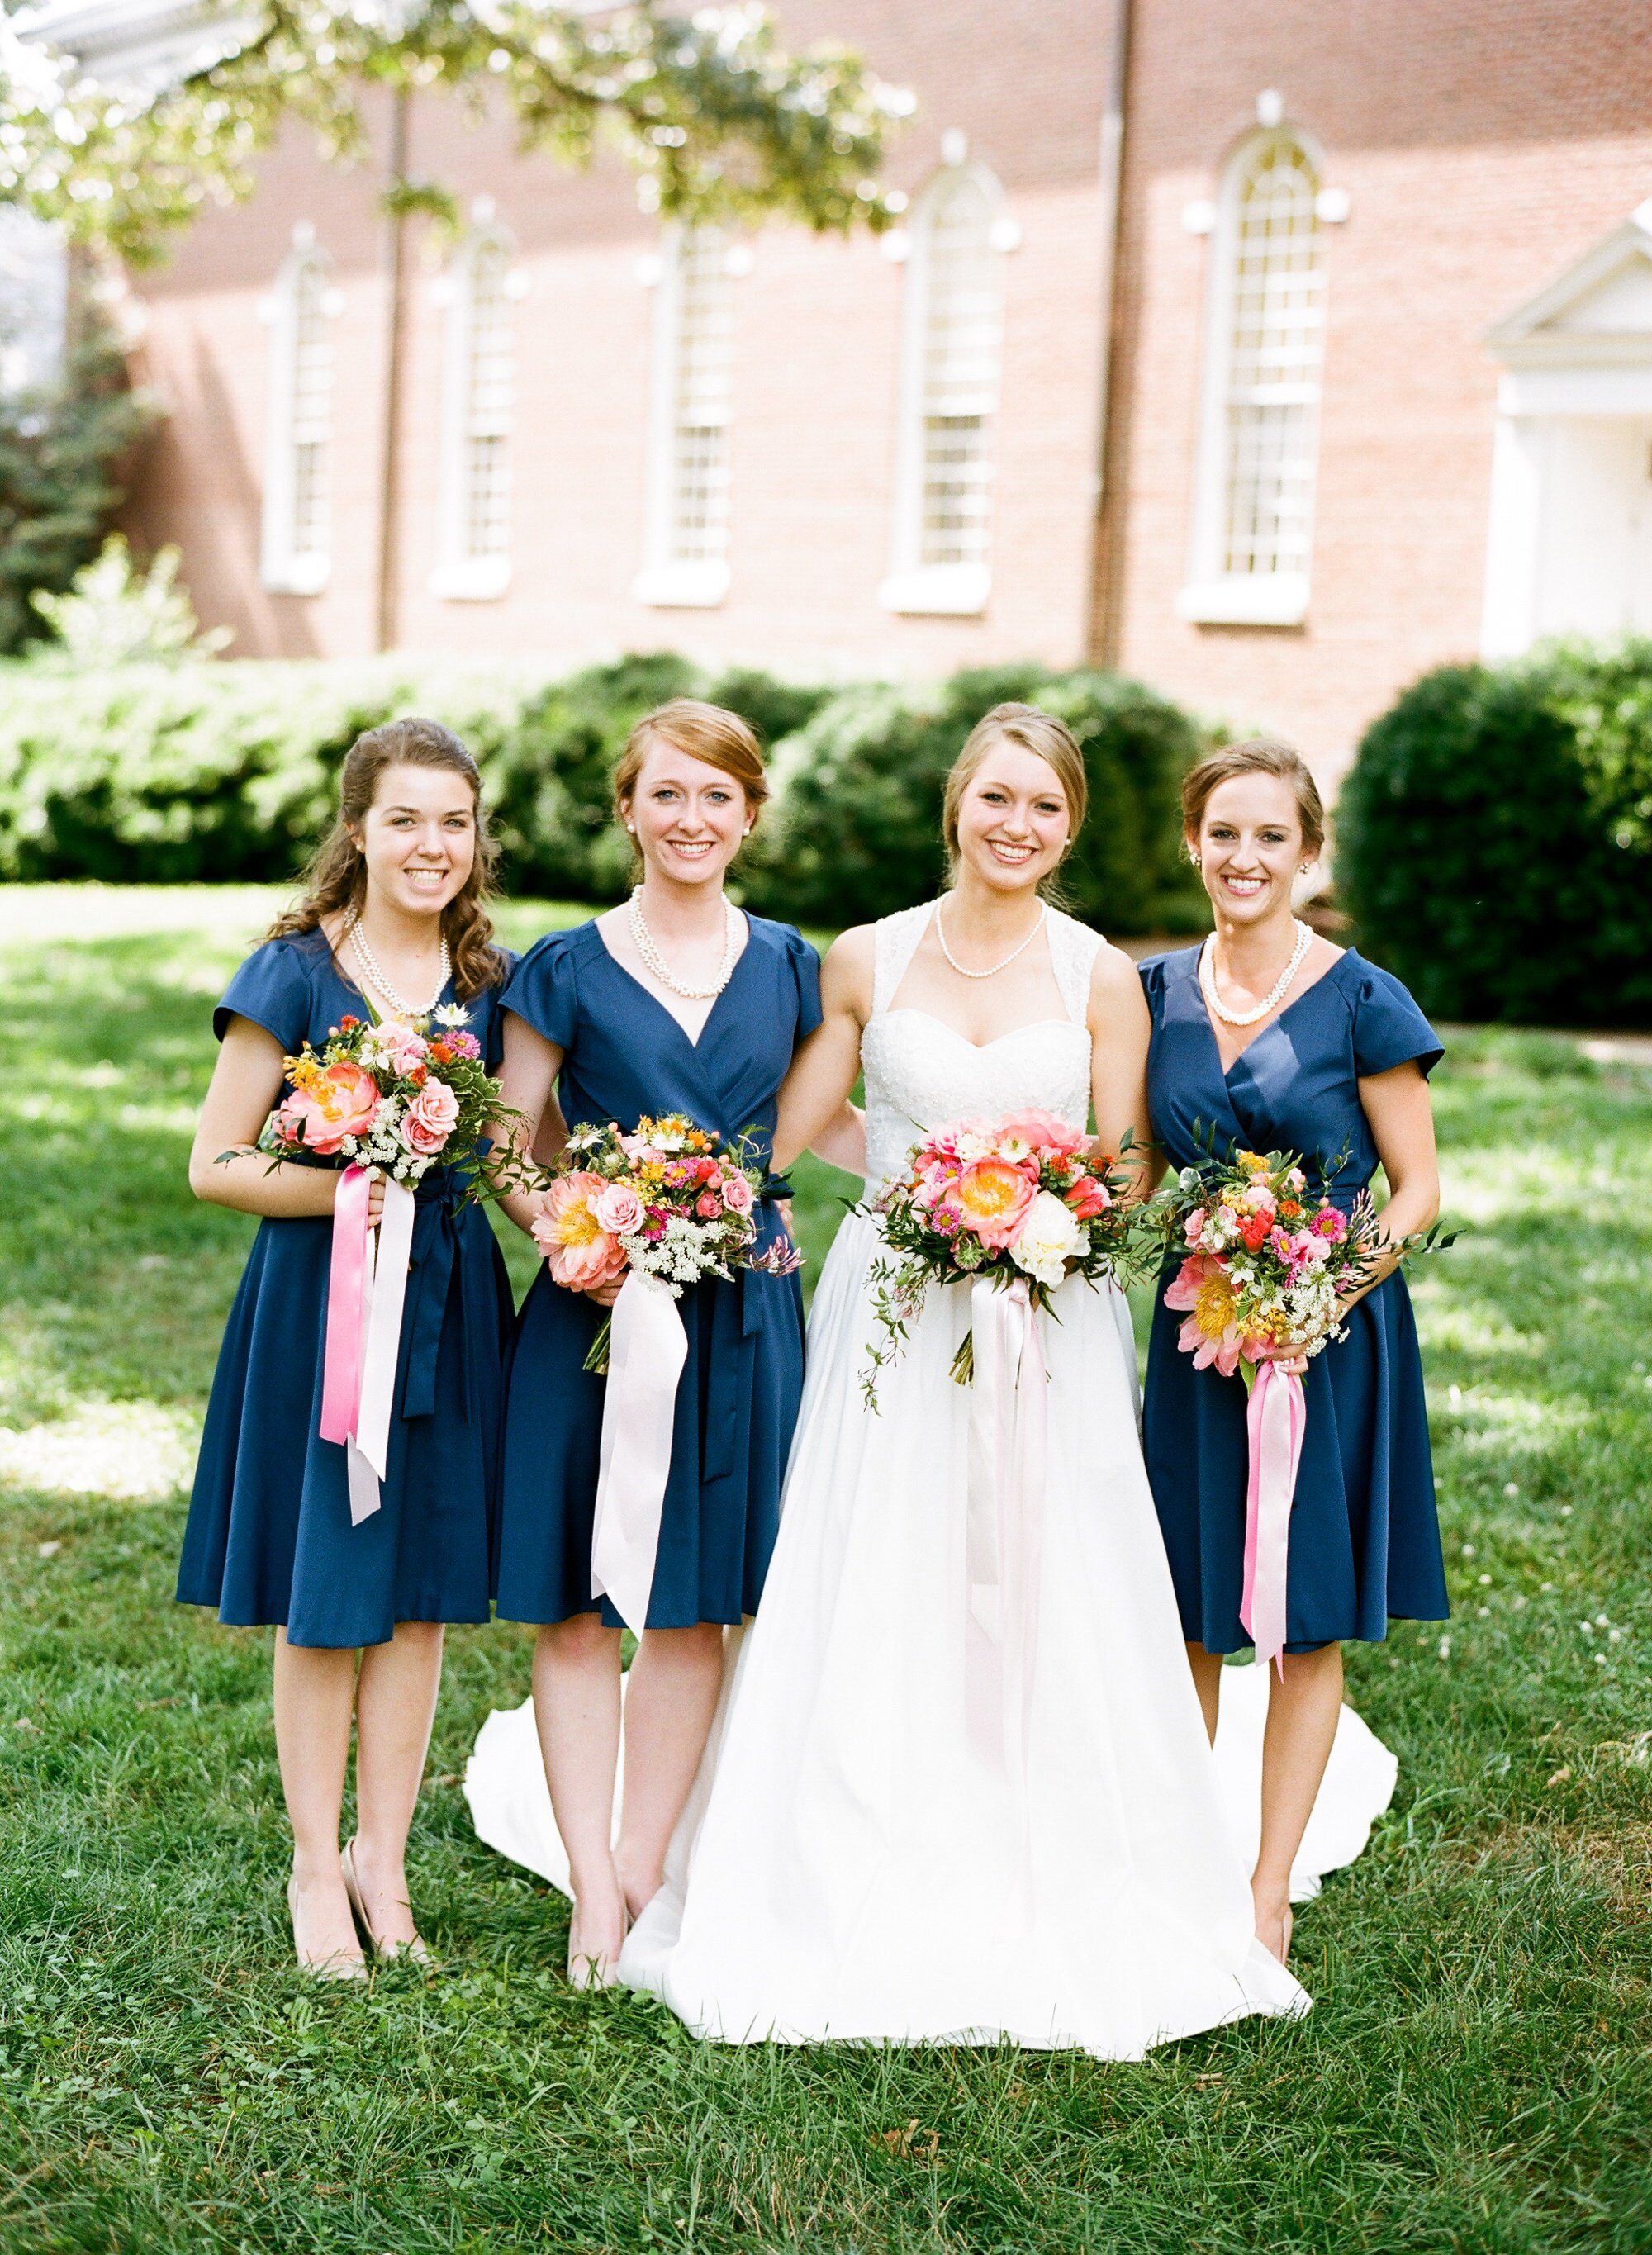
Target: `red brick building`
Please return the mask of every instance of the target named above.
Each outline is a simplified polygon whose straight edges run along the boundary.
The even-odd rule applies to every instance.
[[[472,224],[456,256],[413,230],[396,320],[375,173],[328,171],[294,138],[246,207],[205,219],[142,292],[142,370],[170,407],[135,512],[144,540],[179,540],[202,618],[234,628],[238,654],[351,655],[380,646],[566,662],[665,645],[807,675],[926,675],[1011,657],[1116,664],[1199,707],[1283,730],[1331,772],[1398,687],[1431,664],[1564,630],[1652,629],[1652,25],[1645,0],[780,0],[791,39],[846,39],[918,101],[889,170],[911,200],[894,238],[836,242],[777,227],[746,241],[663,235],[617,164],[584,178],[513,157],[506,133],[472,132],[434,98],[412,103],[408,171],[458,186]],[[87,45],[171,36],[193,0],[63,0],[56,18]]]

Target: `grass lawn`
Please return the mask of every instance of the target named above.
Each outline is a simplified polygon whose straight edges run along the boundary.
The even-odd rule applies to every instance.
[[[194,1431],[251,1224],[190,1202],[183,1162],[212,1050],[207,1014],[268,899],[261,895],[0,891],[0,2250],[431,2251],[440,2249],[1089,2250],[1099,2255],[1248,2255],[1248,2251],[1647,2251],[1652,2239],[1652,1225],[1640,1205],[1652,1135],[1652,1075],[1588,1064],[1564,1043],[1503,1034],[1461,1039],[1436,1081],[1450,1213],[1472,1231],[1420,1286],[1456,1619],[1351,1654],[1352,1697],[1402,1760],[1399,1795],[1364,1858],[1298,1920],[1297,1961],[1317,2008],[1304,2025],[1249,2023],[1126,2066],[1002,2051],[713,2050],[650,2002],[566,1990],[564,1904],[474,1840],[456,1780],[482,1716],[526,1692],[528,1633],[509,1626],[456,1633],[411,1862],[437,1970],[394,1970],[356,1994],[306,1984],[288,1964],[282,1818],[268,1718],[269,1635],[227,1630],[170,1600]],[[817,1259],[830,1232],[834,1185],[817,1169],[804,1184],[803,1219]],[[527,908],[506,918],[516,940],[551,920]]]

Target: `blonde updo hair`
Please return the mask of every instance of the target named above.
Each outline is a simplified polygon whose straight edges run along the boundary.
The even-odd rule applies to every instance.
[[[1088,779],[1083,752],[1068,726],[1056,716],[1030,705],[1006,701],[990,709],[971,731],[946,776],[943,796],[942,828],[950,873],[955,870],[959,850],[959,818],[965,792],[992,751],[1000,741],[1009,741],[1044,759],[1055,773],[1067,804],[1070,840],[1077,838],[1087,814]]]
[[[612,775],[615,818],[626,819],[649,751],[657,740],[723,772],[742,787],[753,816],[753,828],[771,790],[758,737],[747,721],[730,710],[686,697],[674,699],[641,718],[631,731]]]
[[[1185,838],[1191,840],[1198,838],[1210,796],[1224,783],[1248,774],[1268,775],[1286,783],[1294,795],[1305,850],[1316,858],[1323,848],[1325,830],[1324,809],[1318,789],[1306,763],[1295,748],[1281,740],[1259,735],[1209,754],[1189,770],[1183,782],[1182,798]]]

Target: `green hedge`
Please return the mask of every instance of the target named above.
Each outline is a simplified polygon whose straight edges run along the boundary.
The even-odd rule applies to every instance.
[[[398,713],[425,711],[458,729],[483,764],[505,853],[505,883],[518,893],[607,902],[624,889],[629,847],[609,818],[611,766],[636,718],[674,694],[704,694],[746,715],[773,749],[777,797],[739,869],[743,896],[758,910],[830,924],[876,916],[920,896],[941,879],[938,828],[942,777],[968,729],[992,704],[1010,698],[1041,703],[1065,717],[1086,748],[1093,790],[1091,820],[1066,872],[1072,906],[1106,929],[1128,933],[1199,924],[1202,898],[1176,855],[1178,779],[1202,741],[1188,716],[1139,685],[1099,672],[1058,674],[1030,665],[964,673],[927,694],[879,686],[798,686],[750,670],[708,677],[678,656],[636,656],[550,681],[524,669],[489,671],[411,663],[234,663],[67,677],[0,665],[0,878],[94,877],[113,882],[286,881],[296,872],[327,816],[336,768],[356,734]]]
[[[1570,1025],[1652,1023],[1652,641],[1635,640],[1612,650],[1559,644],[1505,666],[1452,665],[1424,676],[1367,732],[1337,807],[1338,882],[1368,950],[1408,984],[1425,1008],[1446,1018]]]

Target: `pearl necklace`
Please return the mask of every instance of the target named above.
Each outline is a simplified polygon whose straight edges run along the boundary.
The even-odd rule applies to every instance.
[[[645,921],[640,905],[641,886],[632,893],[628,906],[629,930],[639,957],[654,979],[682,998],[697,1001],[714,1000],[727,987],[741,950],[742,937],[741,923],[732,905],[724,899],[727,938],[724,954],[714,985],[700,987],[680,981],[669,969]]]
[[[1213,968],[1214,933],[1201,950],[1199,960],[1199,980],[1204,998],[1211,1012],[1226,1024],[1241,1029],[1255,1024],[1276,1008],[1290,987],[1313,938],[1312,930],[1303,922],[1293,918],[1297,938],[1290,959],[1269,993],[1255,1008],[1242,1013],[1233,1011],[1223,1003],[1217,988]]]
[[[402,996],[389,980],[367,940],[359,912],[353,915],[345,930],[363,980],[407,1022],[411,1022],[427,1017],[439,1003],[452,975],[450,951],[444,935],[439,940],[439,975],[437,987],[427,1003],[415,1006]]]
[[[1044,927],[1048,915],[1048,904],[1042,904],[1038,919],[1021,943],[998,963],[985,970],[972,970],[960,963],[953,955],[947,942],[942,919],[941,904],[938,900],[934,913],[935,931],[944,958],[954,971],[967,979],[983,980],[995,976],[1016,960],[1031,943]]]

